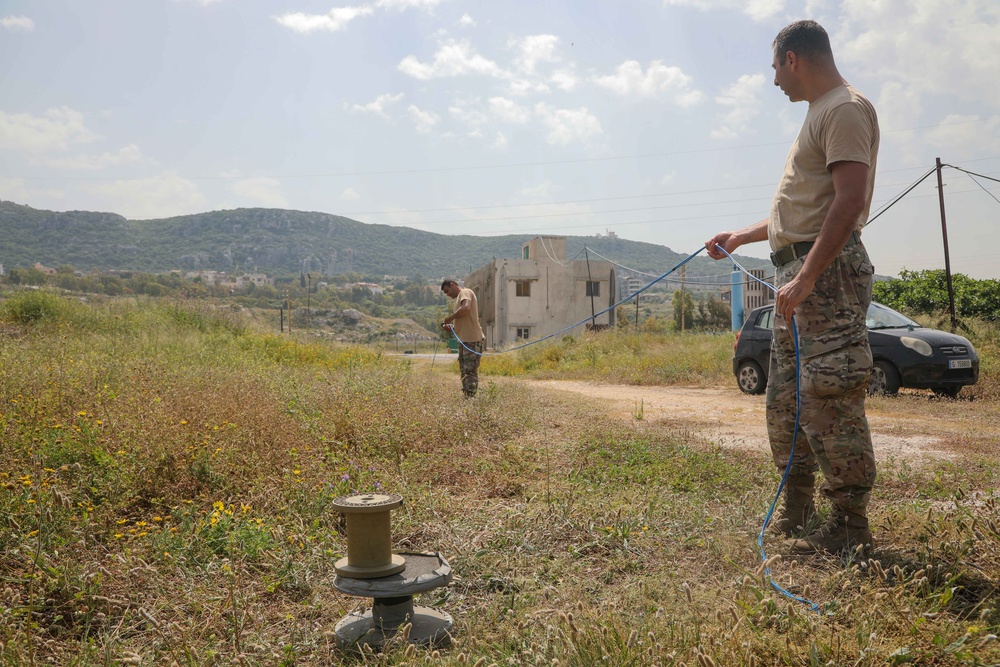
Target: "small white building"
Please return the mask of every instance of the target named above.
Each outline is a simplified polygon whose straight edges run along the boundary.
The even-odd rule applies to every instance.
[[[488,348],[499,348],[525,340],[541,338],[585,319],[587,328],[602,328],[615,325],[615,310],[598,315],[616,302],[617,290],[614,264],[597,258],[566,260],[566,238],[561,236],[538,236],[523,244],[520,259],[495,259],[470,273],[464,280],[464,285],[474,290],[478,299],[480,320]]]
[[[235,284],[236,289],[244,289],[249,288],[250,285],[261,286],[274,284],[273,278],[269,278],[266,274],[258,273],[252,273],[248,274],[244,274],[236,277]]]

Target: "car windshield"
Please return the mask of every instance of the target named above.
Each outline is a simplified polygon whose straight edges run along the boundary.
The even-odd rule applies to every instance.
[[[919,328],[921,325],[898,312],[878,303],[872,302],[867,312],[866,322],[868,329],[911,328]]]

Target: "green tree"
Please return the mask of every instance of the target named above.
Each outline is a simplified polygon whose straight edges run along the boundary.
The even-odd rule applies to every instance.
[[[32,268],[16,268],[10,270],[7,275],[7,283],[17,285],[31,285],[40,286],[46,284],[46,274],[39,270]]]
[[[917,271],[901,270],[900,279],[876,282],[873,287],[873,299],[890,307],[912,315],[930,315],[939,316],[948,311],[949,305],[946,274],[943,269]],[[961,318],[972,317],[992,321],[1000,320],[1000,279],[976,280],[961,274],[952,274],[952,284],[957,315]]]
[[[681,331],[696,329],[697,312],[696,311],[693,297],[690,291],[679,290],[675,290],[673,294],[672,304],[673,312],[673,327],[675,331]]]

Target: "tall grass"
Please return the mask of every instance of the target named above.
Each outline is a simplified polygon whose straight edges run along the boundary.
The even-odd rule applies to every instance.
[[[483,374],[508,376],[527,375],[540,378],[591,379],[614,383],[641,385],[674,384],[716,384],[732,373],[731,359],[734,334],[678,333],[673,334],[639,333],[629,330],[611,330],[596,332],[587,332],[528,347],[511,354],[484,357],[482,367]]]
[[[580,665],[980,665],[1000,662],[996,581],[1000,578],[1000,509],[997,468],[987,456],[920,467],[897,461],[884,462],[873,508],[879,546],[874,552],[772,563],[780,583],[819,602],[818,615],[776,594],[762,578],[754,537],[779,475],[756,455],[724,450],[660,423],[602,418],[585,402],[533,391],[513,379],[484,380],[476,400],[463,401],[457,379],[363,349],[261,333],[246,313],[167,302],[55,303],[51,316],[4,321],[0,346],[0,665]],[[365,604],[332,588],[333,566],[347,546],[331,499],[354,490],[399,491],[407,503],[393,513],[393,537],[398,550],[441,551],[458,574],[452,587],[421,595],[421,603],[443,608],[456,618],[455,641],[447,650],[394,645],[379,653],[341,655],[331,633],[340,618]],[[678,381],[699,382],[725,361],[731,341],[696,337],[644,339],[621,337],[619,352],[610,339],[562,341],[560,367],[612,369],[634,356],[690,362]],[[1000,451],[995,423],[983,421],[978,436]],[[539,369],[556,352],[539,350]]]

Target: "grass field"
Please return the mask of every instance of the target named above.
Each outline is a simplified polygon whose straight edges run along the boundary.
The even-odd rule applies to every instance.
[[[576,377],[631,384],[730,382],[731,336],[581,335],[510,358],[487,358],[478,399],[462,401],[452,362],[428,368],[365,349],[263,332],[243,312],[167,301],[115,301],[86,304],[35,291],[0,302],[0,661],[2,665],[602,665],[986,665],[1000,663],[998,591],[1000,572],[1000,504],[996,458],[1000,443],[995,340],[988,331],[977,344],[983,353],[983,381],[970,393],[983,417],[969,428],[983,444],[982,451],[919,466],[903,461],[883,462],[873,504],[877,546],[873,552],[781,560],[780,541],[766,540],[778,583],[818,603],[818,612],[775,593],[763,575],[755,537],[780,476],[767,462],[646,420],[613,420],[583,401],[529,388],[520,377]],[[402,494],[406,505],[393,512],[393,539],[399,550],[441,551],[457,574],[453,586],[420,596],[419,603],[444,609],[456,619],[455,642],[447,650],[391,645],[383,653],[340,654],[332,630],[344,615],[368,603],[335,591],[333,566],[347,546],[331,500],[345,493],[375,489]]]

